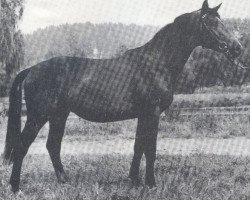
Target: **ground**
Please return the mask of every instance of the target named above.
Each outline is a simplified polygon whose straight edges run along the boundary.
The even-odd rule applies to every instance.
[[[198,200],[202,199],[206,200],[229,199],[227,200],[243,199],[250,199],[249,189],[250,185],[250,140],[247,135],[234,135],[218,133],[217,135],[208,133],[198,136],[199,129],[190,135],[189,129],[183,129],[188,126],[182,124],[182,132],[179,136],[167,135],[163,134],[167,128],[161,123],[157,149],[157,157],[155,165],[155,171],[157,187],[152,189],[147,188],[143,183],[137,187],[132,186],[131,181],[127,178],[133,151],[134,133],[136,122],[134,121],[98,125],[79,120],[67,124],[66,132],[62,148],[62,160],[64,164],[66,172],[70,178],[69,182],[65,184],[59,184],[56,179],[54,171],[45,146],[48,126],[43,129],[36,140],[32,145],[27,156],[24,160],[20,187],[23,192],[15,196],[11,192],[8,182],[11,170],[11,166],[4,166],[0,163],[0,200],[11,199],[104,199],[118,200],[139,199],[157,199],[182,200],[193,199]],[[6,128],[6,120],[3,120],[0,129],[0,152],[3,152],[3,147]],[[145,171],[145,161],[143,157],[140,173],[143,181]],[[195,127],[203,123],[199,122]],[[177,132],[176,129],[171,131]],[[246,127],[241,130],[247,129]]]
[[[85,199],[89,200],[94,199],[146,199],[150,200],[154,199],[181,200],[194,199],[198,200],[202,199],[206,200],[229,199],[231,200],[242,199],[246,200],[250,198],[249,194],[250,178],[250,158],[211,155],[197,154],[186,156],[180,156],[158,155],[155,166],[155,172],[157,184],[157,188],[150,189],[142,184],[137,187],[133,187],[127,178],[131,157],[126,155],[117,154],[95,155],[82,154],[74,155],[63,155],[62,159],[65,166],[66,172],[70,178],[67,184],[58,184],[50,161],[48,155],[35,155],[29,154],[25,159],[23,166],[22,178],[20,187],[23,193],[18,196],[19,199]],[[9,188],[8,181],[11,168],[0,165],[0,175],[1,179],[0,188],[0,199],[8,200],[14,197]],[[145,171],[145,160],[143,160],[140,173],[143,178]]]

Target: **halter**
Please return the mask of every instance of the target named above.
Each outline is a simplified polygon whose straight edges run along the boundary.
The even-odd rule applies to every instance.
[[[221,42],[218,36],[211,30],[209,28],[205,22],[203,21],[207,16],[209,14],[204,14],[203,16],[202,14],[201,21],[201,32],[204,32],[205,29],[208,33],[209,32],[210,35],[213,40],[214,40],[219,44],[218,48],[224,52],[222,53],[226,53],[224,54],[230,55],[230,52],[228,46],[225,42]],[[202,41],[204,41],[204,37],[202,37]],[[204,48],[203,44],[202,47]]]
[[[205,14],[201,16],[201,31],[202,35],[201,38],[202,44],[202,48],[206,48],[203,46],[204,42],[204,38],[203,34],[205,29],[210,35],[213,40],[216,41],[217,44],[219,44],[218,47],[227,57],[232,63],[238,67],[238,66],[242,68],[243,69],[250,69],[250,67],[246,67],[246,64],[242,61],[238,59],[235,59],[231,58],[231,54],[228,46],[225,42],[221,42],[218,36],[211,30],[209,28],[205,22],[204,21],[208,14]]]

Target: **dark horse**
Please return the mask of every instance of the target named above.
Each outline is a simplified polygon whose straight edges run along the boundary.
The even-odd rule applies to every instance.
[[[241,54],[241,46],[237,39],[224,26],[217,11],[221,5],[210,9],[206,0],[201,9],[178,17],[170,24],[161,29],[148,43],[141,47],[129,50],[119,57],[111,59],[93,59],[73,57],[56,57],[38,64],[22,71],[15,79],[10,94],[10,103],[8,124],[4,156],[5,162],[14,162],[10,182],[13,192],[19,191],[21,166],[28,149],[45,123],[49,121],[50,128],[47,143],[47,148],[53,164],[58,181],[63,182],[68,181],[60,158],[61,141],[62,141],[66,121],[70,111],[87,120],[95,122],[110,122],[129,119],[138,118],[138,122],[134,147],[134,154],[129,174],[130,179],[136,184],[139,180],[139,166],[143,153],[146,158],[146,169],[145,184],[151,187],[155,186],[154,169],[154,163],[156,156],[156,144],[160,114],[169,107],[173,99],[173,94],[178,76],[182,71],[187,60],[195,47],[202,46],[223,53],[232,61]],[[24,82],[24,88],[27,111],[27,121],[21,134],[21,116],[22,82]]]

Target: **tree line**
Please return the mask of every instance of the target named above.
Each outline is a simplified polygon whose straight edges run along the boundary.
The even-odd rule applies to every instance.
[[[83,23],[67,24],[56,26],[50,26],[44,29],[40,29],[31,34],[29,34],[24,36],[25,52],[24,67],[32,65],[42,60],[45,60],[57,56],[79,56],[93,58],[108,58],[120,55],[121,54],[128,49],[137,47],[142,45],[150,39],[159,28],[160,27],[148,26],[141,26],[133,24],[127,25],[120,23],[113,23],[93,24],[89,22]]]

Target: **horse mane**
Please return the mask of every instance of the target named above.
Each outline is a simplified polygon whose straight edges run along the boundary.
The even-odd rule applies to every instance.
[[[174,23],[174,22],[171,23],[166,25],[159,30],[154,36],[151,40],[152,41],[160,39],[160,40],[165,38],[171,35],[173,31]]]
[[[193,23],[194,20],[193,19],[196,11],[191,13],[186,13],[179,16],[175,18],[173,22],[166,25],[159,30],[153,37],[153,38],[148,41],[148,42],[141,46],[136,48],[130,49],[124,52],[124,55],[128,53],[131,53],[138,50],[149,47],[150,48],[154,45],[163,44],[161,43],[167,44],[172,40],[172,36],[178,34],[180,34],[180,32],[184,32],[188,31],[192,29],[192,27],[190,23]]]

